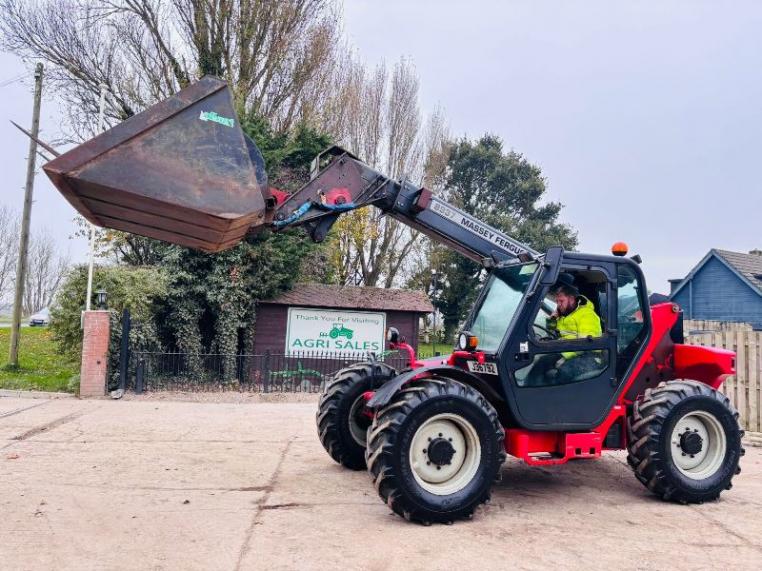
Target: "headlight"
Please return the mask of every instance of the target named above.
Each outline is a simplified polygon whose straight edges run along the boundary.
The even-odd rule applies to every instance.
[[[466,331],[459,334],[458,339],[458,348],[463,351],[474,351],[478,344],[478,338],[474,335],[467,331]]]

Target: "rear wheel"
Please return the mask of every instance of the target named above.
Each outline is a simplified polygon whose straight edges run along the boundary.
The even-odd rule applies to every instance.
[[[357,363],[339,371],[327,385],[320,399],[316,419],[319,438],[324,448],[335,461],[353,470],[365,469],[365,460],[366,432],[372,420],[364,414],[365,404],[363,393],[376,389],[385,382],[395,377],[398,373],[391,367],[381,362],[371,363]]]
[[[396,513],[407,519],[423,523],[448,522],[471,515],[477,506],[489,499],[491,487],[506,456],[504,449],[504,432],[494,408],[475,389],[449,379],[431,378],[412,382],[396,395],[390,403],[378,412],[368,433],[367,464],[374,484],[383,501]]]
[[[743,433],[738,424],[738,414],[732,407],[728,398],[705,384],[693,381],[671,381],[645,393],[633,404],[633,413],[628,420],[629,436],[628,461],[639,481],[663,499],[687,503],[696,503],[717,499],[722,491],[731,487],[733,476],[740,472],[739,461],[744,452],[741,443]]]

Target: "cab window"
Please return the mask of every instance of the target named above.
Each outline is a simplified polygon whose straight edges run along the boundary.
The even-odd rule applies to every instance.
[[[525,264],[495,270],[487,282],[481,304],[472,321],[471,330],[479,339],[479,348],[486,352],[496,352],[515,314],[538,267],[536,261]]]
[[[608,278],[604,271],[589,269],[562,268],[556,284],[548,290],[531,322],[531,333],[543,348],[534,355],[532,361],[515,371],[516,381],[519,387],[541,387],[575,383],[595,378],[603,374],[609,366],[609,351],[601,349],[589,350],[565,350],[559,345],[565,341],[589,337],[601,337],[606,329]]]
[[[631,267],[621,264],[618,269],[617,306],[618,335],[617,340],[617,373],[620,377],[624,374],[644,340],[645,335],[644,311],[649,310],[643,307],[641,286],[636,271]]]

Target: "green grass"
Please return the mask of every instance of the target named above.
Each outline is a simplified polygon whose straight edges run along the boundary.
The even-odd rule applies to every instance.
[[[422,358],[430,357],[434,355],[437,350],[442,356],[452,354],[453,349],[453,345],[439,342],[435,344],[419,342],[417,352],[419,357]]]
[[[0,388],[11,389],[51,391],[58,392],[76,392],[78,385],[79,363],[57,353],[50,329],[41,327],[23,327],[21,331],[19,350],[19,369],[13,369],[8,366],[8,359],[10,328],[0,328]]]

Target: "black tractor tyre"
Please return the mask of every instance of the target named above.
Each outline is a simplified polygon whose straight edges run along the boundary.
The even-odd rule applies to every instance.
[[[628,418],[628,463],[641,483],[662,499],[682,503],[699,503],[718,499],[721,492],[732,487],[732,478],[740,472],[739,461],[745,452],[741,443],[743,432],[738,423],[738,414],[725,395],[703,383],[686,380],[664,382],[654,389],[647,389],[633,404],[632,414]]]
[[[505,433],[494,408],[481,394],[471,387],[447,378],[428,378],[410,382],[383,408],[378,411],[368,434],[366,460],[373,483],[382,500],[397,514],[408,520],[428,525],[433,522],[450,523],[457,519],[470,518],[477,507],[490,499],[492,483],[498,479],[501,467],[506,457],[504,446]],[[420,471],[433,469],[430,462],[424,469],[423,462],[411,461],[411,454],[432,460],[434,468],[449,468],[459,452],[463,460],[454,476],[443,484],[422,481]],[[462,430],[463,441],[456,436],[453,451],[447,463],[447,434],[438,433],[442,426],[439,419],[444,419],[457,429]],[[448,486],[451,481],[463,486],[451,492],[442,488],[432,491],[431,487]],[[474,442],[470,448],[463,443]],[[435,430],[429,436],[426,431],[431,429]],[[411,451],[416,442],[420,445]],[[435,461],[436,449],[439,460]]]
[[[363,393],[376,389],[385,382],[397,376],[395,369],[381,362],[366,362],[355,364],[337,372],[332,380],[328,382],[320,398],[316,418],[319,439],[324,448],[335,461],[348,468],[355,470],[365,469],[365,437],[367,429],[371,423],[371,419],[362,415],[363,404],[361,400]]]

